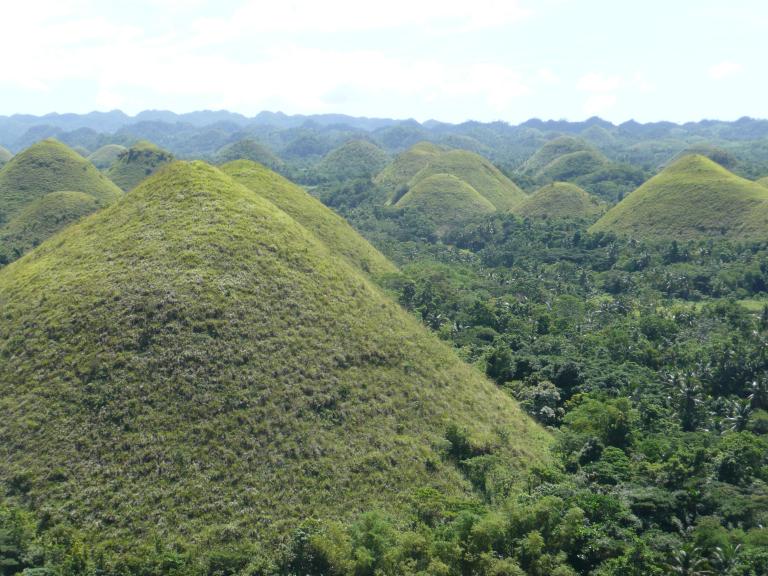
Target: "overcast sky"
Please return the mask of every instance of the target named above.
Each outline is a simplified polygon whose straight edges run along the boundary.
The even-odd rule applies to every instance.
[[[757,0],[387,0],[373,3],[362,0],[134,0],[123,2],[80,0],[0,0],[0,114],[104,111],[118,108],[130,114],[149,108],[183,112],[204,109],[227,109],[249,115],[265,110],[312,114],[330,112],[379,117],[520,122],[529,118],[581,120],[595,114],[612,121],[696,120],[708,118],[768,117],[767,40],[768,2]]]

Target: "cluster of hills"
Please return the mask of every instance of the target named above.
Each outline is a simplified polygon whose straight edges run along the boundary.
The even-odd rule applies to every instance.
[[[520,411],[514,401],[459,358],[381,291],[371,278],[398,270],[338,216],[291,182],[252,160],[236,160],[217,168],[202,162],[170,162],[125,194],[86,160],[56,141],[44,141],[17,155],[0,173],[0,205],[8,221],[3,233],[38,247],[0,271],[0,401],[4,416],[0,434],[1,480],[42,509],[67,516],[99,539],[157,534],[166,540],[211,537],[233,528],[265,542],[283,536],[305,518],[345,519],[373,506],[394,512],[407,508],[413,487],[431,487],[449,495],[471,494],[474,485],[450,455],[449,428],[462,430],[476,454],[518,474],[544,459],[550,436]],[[134,148],[120,151],[108,174],[130,157]],[[138,158],[155,148],[140,146]]]

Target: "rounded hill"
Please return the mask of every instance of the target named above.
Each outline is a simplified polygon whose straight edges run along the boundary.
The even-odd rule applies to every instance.
[[[562,182],[555,182],[539,189],[526,200],[515,212],[523,217],[556,219],[573,218],[580,219],[597,217],[602,211],[602,206],[596,198],[574,184]]]
[[[562,136],[549,141],[538,150],[525,162],[520,171],[525,174],[532,176],[536,175],[546,168],[549,164],[561,157],[571,154],[580,152],[595,151],[586,141],[580,139],[568,136]]]
[[[64,190],[73,190],[85,193],[95,198],[100,205],[106,205],[112,203],[122,195],[121,191],[89,162],[62,143],[49,139],[37,143],[17,155],[0,170],[0,222],[7,222],[29,204],[52,192]]]
[[[459,224],[473,218],[495,212],[495,206],[475,189],[464,181],[452,175],[441,173],[423,178],[406,193],[396,204],[396,208],[409,208],[414,209],[425,215],[436,224],[438,237],[442,235]]]
[[[285,170],[285,163],[279,158],[268,148],[262,144],[252,139],[243,139],[224,146],[215,154],[215,160],[217,164],[222,164],[238,160],[247,160],[260,163],[270,169],[276,171],[281,172]]]
[[[140,141],[119,154],[117,159],[107,171],[107,176],[124,191],[130,191],[146,178],[153,174],[160,168],[172,162],[174,158],[172,154],[147,141]]]
[[[96,210],[101,206],[93,196],[81,192],[61,191],[48,194],[32,202],[19,212],[7,225],[0,229],[0,260],[7,262],[15,259],[36,246],[60,230]]]
[[[388,164],[389,156],[385,151],[376,145],[366,140],[355,140],[346,143],[332,151],[322,159],[315,169],[315,173],[321,180],[332,181],[342,181],[354,179],[369,179],[380,172]]]
[[[469,494],[472,485],[446,454],[446,430],[465,430],[480,470],[497,463],[486,478],[506,481],[541,459],[549,439],[510,398],[475,371],[307,229],[276,206],[215,168],[197,162],[171,164],[110,207],[68,228],[0,272],[0,396],[4,420],[0,432],[0,481],[24,478],[24,497],[56,515],[64,514],[101,542],[117,537],[139,544],[148,540],[232,542],[246,537],[271,544],[307,518],[343,520],[371,507],[396,512],[410,506],[409,491],[415,486],[439,489],[449,495]]]
[[[345,220],[295,184],[255,162],[241,160],[226,164],[220,168],[241,184],[277,206],[314,234],[330,248],[335,254],[343,256],[349,263],[366,272],[375,275],[396,272],[396,267],[354,230]]]
[[[735,175],[711,160],[701,155],[689,155],[679,159],[626,197],[592,226],[591,231],[610,231],[619,234],[651,239],[687,239],[723,237],[734,239],[766,239],[768,231],[760,222],[760,215],[768,205],[768,188]]]
[[[399,155],[375,177],[374,181],[387,191],[391,199],[396,196],[400,190],[406,187],[416,175],[421,170],[434,158],[446,150],[446,149],[428,142],[420,142]]]
[[[127,149],[126,147],[118,144],[108,144],[98,149],[88,156],[87,159],[98,169],[103,171],[109,169],[118,159],[121,153],[125,152]]]
[[[523,191],[486,159],[472,152],[461,150],[449,150],[435,156],[410,180],[409,187],[415,186],[422,180],[438,174],[449,174],[461,179],[474,189],[498,210],[503,211],[511,210],[522,203],[527,197]]]

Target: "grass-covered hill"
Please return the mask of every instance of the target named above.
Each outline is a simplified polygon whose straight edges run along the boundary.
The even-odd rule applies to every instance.
[[[13,219],[0,229],[0,263],[11,261],[33,248],[66,226],[97,210],[100,206],[97,200],[92,196],[81,192],[64,191],[50,193],[30,203],[17,214]]]
[[[214,158],[216,164],[222,164],[238,160],[247,160],[260,163],[273,171],[284,172],[286,167],[284,162],[277,156],[266,146],[252,139],[244,139],[229,144],[218,150]]]
[[[140,141],[119,154],[117,159],[107,171],[106,175],[124,191],[130,191],[146,178],[154,173],[160,168],[172,162],[174,158],[172,154],[147,141]]]
[[[593,173],[610,165],[609,160],[600,152],[583,140],[568,136],[563,136],[550,141],[540,148],[520,169],[520,173],[541,183],[548,183],[558,181],[571,181]]]
[[[562,182],[556,182],[542,187],[533,194],[517,209],[516,213],[524,217],[557,219],[570,218],[584,219],[597,217],[603,210],[601,203],[593,196],[574,184]]]
[[[396,267],[361,236],[341,217],[310,195],[300,187],[272,171],[257,163],[245,160],[241,160],[225,164],[221,169],[241,184],[274,204],[311,232],[329,247],[334,254],[344,257],[351,264],[375,276],[396,271]]]
[[[103,171],[109,169],[118,159],[121,153],[125,152],[127,149],[126,147],[118,144],[108,144],[98,149],[88,156],[87,159],[99,169]]]
[[[369,179],[378,174],[383,170],[389,161],[389,155],[377,145],[366,140],[352,140],[333,150],[322,159],[314,169],[317,179],[324,181],[342,181],[356,179]]]
[[[470,219],[495,212],[497,208],[475,189],[467,183],[453,175],[440,173],[422,179],[409,190],[396,204],[396,208],[409,208],[417,210],[431,220],[436,226],[437,235],[441,236],[458,225]]]
[[[428,164],[413,177],[409,184],[410,189],[421,181],[434,175],[443,174],[452,175],[462,180],[473,188],[499,211],[508,211],[520,205],[526,198],[525,193],[513,182],[502,173],[488,160],[472,152],[461,150],[450,150],[442,153],[430,160]]]
[[[13,158],[13,154],[5,148],[1,146],[0,147],[0,167],[1,167]]]
[[[765,177],[758,180],[757,183],[762,185],[768,187],[768,177]]]
[[[0,223],[8,222],[25,207],[49,193],[64,190],[71,190],[85,193],[93,197],[102,205],[110,204],[121,196],[121,191],[89,162],[65,145],[55,140],[43,140],[18,154],[0,170]]]
[[[619,234],[648,239],[685,239],[723,237],[734,239],[767,239],[768,229],[762,223],[762,215],[768,205],[768,188],[735,175],[711,160],[701,155],[688,155],[671,164],[616,205],[591,227],[591,231],[610,231]]]
[[[450,496],[469,493],[472,485],[504,483],[540,460],[550,440],[505,393],[457,358],[456,354],[303,226],[272,203],[215,168],[198,162],[172,164],[109,207],[66,229],[0,272],[0,406],[4,419],[0,431],[0,478],[12,497],[84,527],[90,538],[110,546],[136,546],[153,540],[193,543],[201,548],[245,540],[271,543],[305,518],[349,519],[365,509],[378,508],[395,513],[413,507],[413,491],[434,486]]]
[[[420,142],[400,154],[375,177],[374,181],[384,189],[392,196],[397,195],[402,190],[406,189],[411,180],[434,158],[447,150],[428,142]]]

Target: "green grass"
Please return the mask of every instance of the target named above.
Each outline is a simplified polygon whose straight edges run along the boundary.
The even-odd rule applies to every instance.
[[[375,276],[398,271],[396,267],[354,230],[345,220],[295,184],[263,166],[254,162],[243,160],[223,165],[221,169],[237,181],[271,202],[289,215],[327,245],[335,254],[343,256],[347,261],[362,270]]]
[[[122,195],[121,191],[89,162],[60,142],[50,139],[35,144],[17,155],[0,170],[0,223],[7,222],[31,203],[52,192],[64,190],[72,190],[82,192],[94,197],[102,206],[112,203]]]
[[[229,144],[221,148],[216,154],[214,159],[217,164],[222,164],[238,160],[248,160],[259,163],[275,171],[284,171],[286,167],[284,162],[278,157],[268,148],[252,139],[244,139],[239,141]]]
[[[768,235],[768,188],[737,176],[709,159],[699,155],[689,155],[678,160],[629,195],[592,226],[591,231],[611,231],[619,234],[649,239],[676,239],[681,240],[702,238],[765,239]]]
[[[138,545],[159,537],[163,542],[222,543],[248,539],[272,544],[304,518],[351,519],[362,510],[380,508],[396,514],[410,508],[413,487],[436,487],[451,496],[471,493],[470,483],[445,455],[445,431],[451,423],[466,430],[474,446],[493,453],[501,471],[513,477],[544,458],[550,437],[523,414],[514,402],[456,355],[306,228],[263,197],[205,163],[176,163],[168,166],[113,205],[69,227],[0,272],[0,410],[4,416],[0,432],[0,478],[38,508],[82,526],[95,541]]]
[[[758,180],[757,181],[758,184],[768,187],[768,177],[765,177]]]
[[[128,149],[124,146],[116,144],[109,144],[104,146],[103,146],[88,156],[87,159],[97,168],[103,171],[109,169],[118,159],[121,153],[125,152]]]
[[[420,181],[437,174],[449,174],[461,179],[474,189],[494,206],[497,210],[508,211],[520,205],[527,197],[523,191],[486,159],[472,152],[461,150],[449,150],[438,155],[413,177],[409,184],[409,188],[416,186]]]
[[[544,186],[539,189],[524,202],[515,212],[524,217],[557,219],[568,218],[594,218],[602,213],[603,207],[598,200],[574,184],[559,182]]]
[[[395,206],[399,208],[413,208],[428,216],[437,226],[437,233],[441,236],[450,230],[472,218],[495,212],[496,207],[475,189],[464,181],[452,175],[442,173],[423,178],[404,195]]]
[[[81,192],[61,191],[51,193],[36,200],[28,205],[0,230],[0,260],[11,261],[38,245],[43,241],[70,224],[95,211],[101,206],[93,196]]]
[[[153,174],[160,168],[173,161],[173,155],[146,141],[141,141],[119,154],[118,158],[106,172],[107,176],[124,191],[130,191],[146,178]]]
[[[0,147],[0,168],[13,158],[13,154],[5,148],[1,146]]]
[[[390,199],[394,197],[402,189],[406,188],[416,174],[425,167],[434,158],[444,152],[446,149],[427,142],[421,142],[400,154],[375,177],[374,181],[388,192]]]
[[[329,181],[343,181],[353,179],[368,179],[382,171],[389,161],[389,155],[378,146],[366,140],[353,140],[333,150],[320,161],[314,170],[319,179]]]

